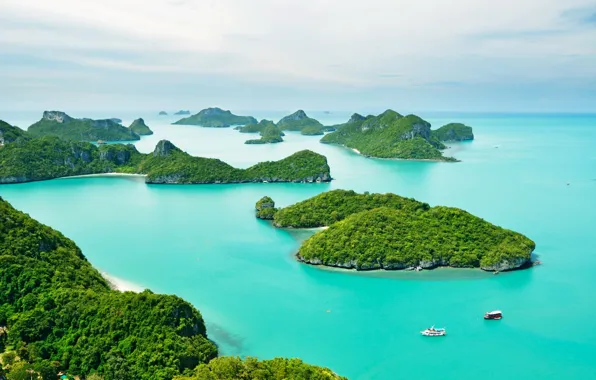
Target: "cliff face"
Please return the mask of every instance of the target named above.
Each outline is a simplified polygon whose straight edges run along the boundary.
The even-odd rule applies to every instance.
[[[42,119],[51,121],[55,121],[59,123],[67,123],[74,120],[74,119],[65,113],[61,111],[44,111],[42,118]]]

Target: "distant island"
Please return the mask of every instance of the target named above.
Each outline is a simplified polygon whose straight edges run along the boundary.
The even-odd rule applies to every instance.
[[[153,131],[146,125],[144,120],[143,118],[139,118],[139,119],[134,120],[132,124],[129,127],[130,130],[140,136],[148,135],[152,135]]]
[[[188,110],[180,110],[176,112],[175,111],[174,115],[189,115],[192,113]]]
[[[222,183],[273,182],[327,182],[331,180],[330,169],[324,156],[307,150],[301,151],[279,161],[263,162],[246,169],[237,169],[217,159],[194,157],[180,150],[167,140],[163,140],[158,143],[153,153],[145,154],[138,152],[134,145],[112,144],[97,146],[91,143],[66,140],[51,136],[37,138],[21,138],[5,144],[0,150],[0,184],[18,183],[45,180],[62,177],[91,174],[118,173],[143,174],[147,184],[199,184]]]
[[[261,133],[267,127],[271,126],[275,127],[276,125],[273,121],[265,119],[263,119],[257,123],[250,123],[243,126],[239,126],[235,128],[237,130],[242,133]]]
[[[188,302],[174,295],[160,295],[148,290],[138,293],[117,291],[89,262],[76,244],[59,232],[40,223],[26,214],[17,210],[0,197],[0,321],[0,351],[2,358],[0,365],[0,377],[11,379],[57,379],[60,373],[70,378],[93,379],[162,379],[166,380],[233,379],[300,379],[345,380],[327,368],[309,365],[298,359],[278,358],[260,361],[254,358],[218,357],[218,347],[208,338],[206,325],[200,312]]]
[[[107,141],[131,141],[140,139],[139,135],[111,119],[96,120],[88,119],[76,119],[71,117],[65,113],[60,111],[45,111],[41,120],[30,126],[27,131],[33,137],[54,136],[69,140],[82,141],[96,141],[100,140]]]
[[[392,110],[388,110],[377,116],[370,115],[366,117],[355,113],[347,123],[335,126],[336,131],[326,135],[321,139],[321,143],[336,144],[351,148],[362,155],[370,157],[446,161],[458,161],[454,158],[443,156],[441,151],[447,147],[442,142],[449,141],[469,140],[473,139],[472,128],[464,125],[455,123],[444,126],[432,132],[430,123],[415,115],[404,116]]]
[[[322,135],[324,127],[318,120],[308,117],[306,113],[302,110],[298,110],[292,114],[284,117],[276,124],[281,130],[286,131],[300,131],[304,135]]]
[[[169,114],[165,111],[160,111],[158,114],[158,116],[166,116]]]
[[[529,266],[535,243],[524,235],[496,226],[460,209],[440,206],[432,207],[425,203],[393,194],[359,194],[352,191],[334,190],[278,210],[270,197],[262,198],[256,205],[257,217],[272,220],[276,227],[297,228],[330,227],[315,234],[303,243],[296,256],[299,260],[309,264],[360,270],[386,269],[391,270],[421,267],[426,268],[445,266],[464,268],[478,268],[488,271],[505,271]]]
[[[261,136],[260,139],[255,139],[247,140],[244,144],[263,144],[278,143],[283,142],[282,136],[286,135],[275,125],[267,125],[260,133]]]
[[[118,118],[110,118],[112,119],[108,119],[114,122],[115,123],[121,124],[122,123],[122,119]]]
[[[189,125],[195,125],[204,127],[221,128],[229,127],[233,125],[257,124],[257,120],[251,116],[238,116],[233,114],[228,110],[223,110],[216,107],[214,108],[207,108],[194,115],[177,121],[172,124]]]

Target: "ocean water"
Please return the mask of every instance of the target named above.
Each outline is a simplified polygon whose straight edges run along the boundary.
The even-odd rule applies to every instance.
[[[289,133],[284,143],[273,145],[243,145],[250,136],[233,130],[169,125],[175,118],[132,114],[125,122],[142,115],[155,134],[136,143],[140,151],[150,152],[158,140],[165,138],[192,154],[218,158],[243,168],[263,160],[279,159],[304,148],[327,155],[334,179],[330,184],[248,184],[236,185],[148,186],[139,178],[92,178],[64,179],[0,187],[0,195],[17,207],[76,241],[90,261],[101,271],[154,291],[179,295],[194,304],[206,319],[209,335],[219,346],[222,354],[270,358],[278,356],[299,357],[310,363],[326,366],[352,379],[580,379],[596,377],[596,154],[596,115],[457,115],[421,113],[437,127],[448,121],[461,121],[473,126],[476,138],[473,142],[455,143],[447,153],[463,160],[459,163],[414,162],[368,159],[342,148],[320,144],[318,138]],[[254,203],[264,195],[270,195],[281,207],[338,187],[371,192],[392,192],[438,205],[461,207],[491,222],[524,233],[537,242],[536,254],[543,264],[530,269],[494,275],[475,270],[438,269],[433,271],[357,273],[327,270],[300,264],[292,256],[308,233],[273,229],[267,222],[254,219]],[[420,336],[419,331],[432,325],[447,328],[448,337],[431,339]],[[0,115],[0,119],[26,126],[41,115]],[[503,309],[503,321],[483,321],[484,311]],[[331,123],[347,120],[347,113],[313,115]],[[125,117],[108,113],[91,117]],[[279,117],[264,113],[259,117]]]

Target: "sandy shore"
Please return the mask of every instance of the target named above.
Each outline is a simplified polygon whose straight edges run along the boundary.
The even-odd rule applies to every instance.
[[[104,278],[110,285],[112,289],[124,292],[127,291],[131,291],[137,293],[141,292],[145,289],[143,287],[128,281],[115,277],[104,272],[101,272],[101,274]]]
[[[351,148],[352,151],[358,154],[361,154],[360,151],[354,148]]]
[[[141,177],[143,178],[147,176],[143,174],[118,173],[100,173],[98,174],[93,174],[81,175],[65,177],[60,177],[63,178],[79,178],[100,177],[107,177],[111,176],[118,177]]]

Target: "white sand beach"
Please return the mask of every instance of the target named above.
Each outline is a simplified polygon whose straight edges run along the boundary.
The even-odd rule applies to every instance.
[[[108,282],[112,288],[112,289],[117,290],[123,292],[127,291],[131,291],[137,293],[142,292],[145,288],[141,286],[125,280],[115,277],[104,272],[101,272],[101,274]]]

